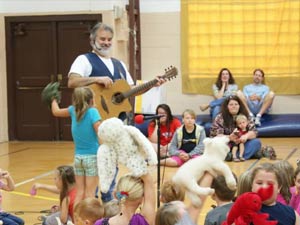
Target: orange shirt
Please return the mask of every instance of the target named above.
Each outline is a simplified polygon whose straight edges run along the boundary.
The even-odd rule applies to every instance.
[[[72,216],[74,216],[73,212],[74,214],[73,209],[74,211],[74,205],[76,194],[77,191],[75,187],[71,189],[68,194],[69,200],[68,213],[72,219],[73,223],[74,221],[74,217]]]

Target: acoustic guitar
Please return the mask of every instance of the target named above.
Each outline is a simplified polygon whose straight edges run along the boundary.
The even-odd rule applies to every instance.
[[[92,84],[88,86],[94,91],[95,95],[95,105],[99,112],[103,120],[113,117],[118,117],[120,113],[124,112],[128,112],[132,110],[132,107],[129,101],[129,97],[138,95],[151,88],[155,86],[159,82],[155,79],[135,87],[132,89],[125,79],[119,79],[121,80],[116,80],[113,84],[111,88],[106,88],[102,85],[98,84]],[[169,80],[177,76],[178,72],[176,67],[171,67],[165,70],[165,74],[158,77]]]

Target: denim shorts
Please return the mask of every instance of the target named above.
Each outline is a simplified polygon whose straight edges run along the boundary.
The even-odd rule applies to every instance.
[[[95,155],[75,155],[75,160],[74,165],[75,171],[75,175],[80,176],[98,176],[97,160],[97,156]]]

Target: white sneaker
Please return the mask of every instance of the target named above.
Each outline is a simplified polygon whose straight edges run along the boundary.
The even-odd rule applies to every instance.
[[[261,126],[261,121],[260,120],[261,118],[260,117],[256,117],[255,120],[255,125],[257,126]]]
[[[249,119],[251,122],[255,122],[255,116],[253,115],[249,115]]]

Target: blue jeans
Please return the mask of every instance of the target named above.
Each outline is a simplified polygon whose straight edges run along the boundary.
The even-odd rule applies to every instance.
[[[252,101],[248,100],[247,103],[250,110],[254,115],[257,115],[259,112],[263,104],[263,100],[262,100],[256,104]],[[271,105],[265,112],[265,113],[269,113],[271,109]]]
[[[221,109],[221,106],[224,101],[227,98],[222,97],[224,98],[216,99],[214,100],[209,103],[210,108],[210,112],[212,119],[213,120],[214,120],[216,116],[220,113]]]
[[[248,159],[249,159],[255,155],[255,153],[261,149],[261,143],[260,139],[256,138],[255,139],[247,140],[245,144],[244,142],[245,148],[244,154],[243,158]],[[239,150],[238,153],[239,155]]]
[[[103,203],[108,202],[114,199],[113,194],[112,194],[114,190],[116,183],[116,178],[119,170],[117,166],[116,171],[116,172],[114,176],[113,180],[111,184],[108,192],[106,193],[101,192],[101,198]]]
[[[2,220],[4,225],[24,225],[24,223],[23,219],[20,218],[11,214],[4,212],[0,212],[0,220]]]

